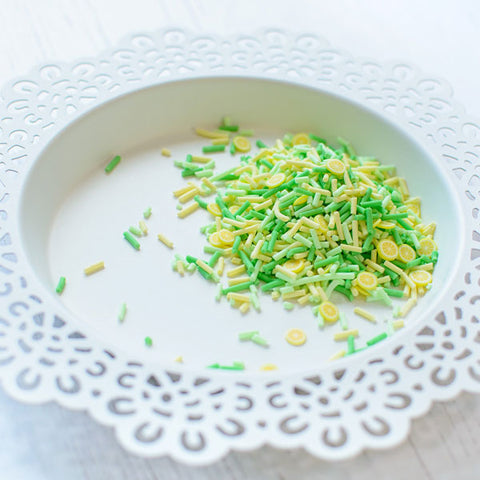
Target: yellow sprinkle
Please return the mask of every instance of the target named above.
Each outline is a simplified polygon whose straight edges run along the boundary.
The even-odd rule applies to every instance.
[[[358,253],[360,253],[362,252],[362,248],[358,246],[345,244],[341,244],[341,249],[345,251],[350,251]]]
[[[166,157],[171,157],[171,152],[170,150],[166,148],[162,148],[161,150],[161,154]]]
[[[392,322],[393,328],[396,330],[404,327],[404,320],[396,320]]]
[[[200,267],[209,274],[213,276],[215,272],[214,271],[211,267],[202,260],[200,259],[198,259],[196,263]]]
[[[268,364],[264,364],[258,368],[262,371],[267,371],[278,370],[278,368],[275,364],[267,363]]]
[[[340,239],[340,240],[344,240],[344,235],[341,222],[340,219],[340,215],[338,211],[334,211],[336,212],[333,212],[333,216],[334,220],[338,235]]]
[[[343,341],[347,340],[349,336],[351,336],[358,337],[359,331],[358,333],[358,329],[351,329],[349,330],[342,331],[334,334],[334,340],[337,341]]]
[[[160,241],[168,247],[168,248],[173,249],[174,245],[172,241],[167,238],[167,237],[160,233],[157,236],[158,240]],[[177,261],[177,267],[178,265],[179,261],[178,263]],[[180,263],[182,263],[181,261]]]
[[[208,131],[208,130],[201,128],[195,128],[195,131],[197,135],[205,138],[214,139],[219,138],[223,138],[225,137],[225,133],[221,132]]]
[[[308,303],[310,300],[310,295],[307,294],[297,299],[297,301],[300,305],[304,305]]]
[[[369,259],[367,259],[363,262],[374,270],[378,271],[380,273],[384,273],[385,269],[380,265],[376,263]]]
[[[376,319],[374,315],[368,312],[361,308],[357,307],[355,307],[353,311],[356,314],[368,320],[373,323],[376,323]]]
[[[279,299],[281,295],[280,292],[277,291],[273,291],[271,294],[271,298],[275,301]]]
[[[387,260],[387,261],[384,262],[385,267],[393,271],[401,276],[404,274],[403,270]]]
[[[380,284],[386,283],[390,281],[391,280],[389,276],[387,275],[382,277],[381,277],[377,279],[377,282]]]
[[[222,226],[221,219],[218,217],[216,217],[215,220],[216,231],[219,233],[218,238],[219,242],[223,244],[223,242],[220,236],[220,231],[222,230]]]
[[[251,203],[262,203],[266,200],[261,196],[257,195],[253,195],[249,196],[241,196],[237,197],[238,201],[243,202],[247,201],[247,200]]]
[[[177,356],[174,361],[178,363],[182,363],[184,362],[183,357],[184,356]]]
[[[177,212],[177,216],[180,218],[184,218],[196,211],[199,207],[198,203],[194,202],[189,205],[185,207],[181,210]]]
[[[245,302],[240,305],[239,309],[242,314],[246,314],[249,311],[250,307],[250,303]]]
[[[416,305],[417,301],[416,299],[410,298],[401,309],[399,313],[400,318],[401,317],[405,317],[412,309],[415,305]]]
[[[248,248],[250,247],[253,241],[254,237],[255,236],[253,232],[251,233],[250,233],[246,241],[245,242],[245,247]]]
[[[229,141],[230,141],[228,137],[226,135],[225,137],[221,137],[213,139],[211,143],[213,144],[211,145],[228,145]]]
[[[357,210],[357,197],[353,197],[351,200],[351,214],[354,215],[356,214]]]
[[[288,292],[281,295],[284,300],[298,298],[303,296],[307,293],[305,289],[299,289],[301,290],[296,290],[292,292]]]
[[[227,277],[231,278],[236,277],[246,271],[246,267],[243,264],[238,267],[232,269],[227,272]]]
[[[215,186],[208,178],[204,177],[202,177],[202,183],[209,188],[212,192],[216,192],[217,190]]]
[[[228,285],[231,286],[251,281],[249,276],[244,276],[242,277],[238,277],[229,279],[228,281]]]
[[[230,260],[232,264],[237,265],[242,265],[243,263],[241,259],[242,258],[236,257],[232,257],[234,258],[230,258],[232,259]]]
[[[310,186],[311,185],[306,185],[304,188],[314,193],[318,193],[325,196],[331,196],[331,192],[328,190],[316,187]],[[304,218],[303,216],[302,218]]]
[[[195,196],[200,193],[200,190],[195,186],[188,191],[181,195],[178,199],[180,203],[185,203],[189,201]]]
[[[217,265],[217,274],[222,277],[224,269],[225,265],[225,261],[223,256],[219,258]]]
[[[265,241],[264,239],[260,239],[255,246],[250,256],[253,259],[257,259],[259,254],[260,254],[260,250],[262,247]]]
[[[271,198],[270,198],[266,201],[265,201],[262,203],[257,204],[253,207],[256,211],[267,208],[269,206],[273,203],[273,199]]]
[[[346,355],[346,351],[343,349],[330,356],[328,360],[331,361],[333,361],[341,358],[345,356]]]
[[[183,277],[185,274],[185,270],[183,262],[181,260],[177,260],[176,265],[177,272]]]
[[[143,234],[143,235],[147,235],[148,233],[148,228],[146,224],[143,220],[140,220],[139,223],[139,227]]]
[[[274,271],[279,272],[294,280],[296,279],[296,274],[290,270],[280,265],[277,265],[274,270]]]
[[[352,225],[352,230],[353,244],[358,247],[358,222],[357,220],[353,220]],[[355,196],[354,198],[356,198]]]
[[[251,225],[247,227],[237,230],[234,232],[233,233],[235,236],[242,235],[246,233],[252,233],[259,229],[260,224],[258,222],[257,224]]]
[[[194,184],[190,182],[187,185],[187,186],[181,188],[173,192],[173,193],[175,197],[179,197],[187,192],[188,192],[193,189],[197,189],[198,187]]]
[[[279,211],[279,202],[278,198],[274,205],[273,210],[274,213],[276,217],[284,222],[287,222],[291,219]]]
[[[91,275],[104,269],[105,267],[104,262],[102,261],[85,268],[84,271],[85,275]]]
[[[231,292],[227,294],[227,298],[228,300],[232,299],[241,302],[250,302],[250,297],[247,295],[234,292]]]

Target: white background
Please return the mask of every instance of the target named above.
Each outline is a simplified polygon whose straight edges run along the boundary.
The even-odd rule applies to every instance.
[[[369,57],[379,61],[402,60],[416,65],[431,76],[443,77],[453,86],[456,99],[466,107],[468,113],[480,118],[479,74],[480,70],[480,2],[476,0],[310,0],[134,0],[0,0],[0,85],[16,76],[27,76],[32,67],[46,62],[71,61],[79,57],[96,55],[129,33],[152,30],[167,26],[178,26],[197,31],[217,33],[249,33],[265,25],[321,34],[336,48],[346,50],[358,57]],[[25,406],[12,401],[0,391],[0,478],[5,480],[82,479],[101,480],[204,479],[333,479],[439,479],[472,480],[480,477],[480,397],[464,394],[455,401],[435,405],[427,416],[414,422],[411,434],[403,445],[386,452],[367,452],[352,460],[336,464],[322,462],[301,451],[281,452],[267,448],[251,453],[231,454],[222,462],[207,468],[184,467],[168,459],[144,460],[125,453],[118,445],[111,430],[97,425],[85,413],[72,413],[55,405]]]

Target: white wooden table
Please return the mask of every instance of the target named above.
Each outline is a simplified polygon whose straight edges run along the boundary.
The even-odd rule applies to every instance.
[[[453,85],[457,99],[466,106],[469,113],[480,117],[480,97],[478,90],[480,67],[480,6],[477,0],[414,0],[392,1],[378,0],[321,2],[312,0],[236,0],[0,0],[0,85],[14,76],[24,76],[33,66],[50,61],[69,61],[81,56],[96,55],[128,33],[153,30],[165,26],[179,26],[201,31],[221,33],[248,33],[265,25],[321,33],[337,48],[348,50],[356,56],[366,56],[380,61],[400,59],[415,64],[431,75],[443,77]],[[233,453],[217,464],[206,468],[184,467],[167,458],[144,460],[125,453],[117,444],[111,430],[98,425],[84,413],[70,412],[56,405],[28,406],[16,403],[0,391],[0,478],[7,480],[121,479],[136,480],[165,479],[368,479],[444,479],[467,480],[480,478],[480,396],[464,394],[454,401],[434,405],[429,414],[413,423],[411,434],[403,445],[386,452],[367,452],[352,460],[336,464],[322,462],[301,451],[281,452],[267,447],[252,453]]]

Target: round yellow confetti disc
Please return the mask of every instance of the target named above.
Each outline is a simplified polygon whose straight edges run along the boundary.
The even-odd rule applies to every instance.
[[[421,287],[427,286],[427,285],[431,283],[432,279],[432,275],[428,272],[424,270],[415,270],[410,273],[409,276],[416,286]]]
[[[344,163],[341,161],[337,159],[331,159],[327,161],[326,168],[332,173],[339,176],[344,174],[346,168]]]
[[[377,278],[373,273],[364,271],[366,272],[363,272],[359,273],[356,279],[358,286],[359,286],[364,289],[369,291],[374,289],[376,288],[378,283]]]
[[[233,139],[233,143],[234,145],[236,150],[240,152],[245,153],[250,151],[251,147],[250,141],[246,138],[242,136],[238,136]]]
[[[418,251],[419,254],[422,255],[430,256],[437,248],[436,244],[435,243],[431,238],[427,237],[426,238],[422,238],[419,242],[420,245]]]
[[[284,267],[291,271],[295,273],[299,273],[304,267],[305,263],[302,259],[292,259],[287,261],[283,264],[283,268]]]
[[[381,258],[385,260],[392,261],[396,259],[398,255],[399,251],[397,244],[393,241],[388,239],[384,239],[379,242],[377,249],[378,253]]]
[[[398,258],[401,262],[407,263],[415,259],[416,258],[416,254],[414,249],[408,245],[407,244],[403,244],[399,247]]]
[[[222,248],[224,245],[221,241],[219,237],[219,233],[217,232],[215,232],[211,234],[208,239],[210,244],[215,247],[220,248]]]
[[[217,217],[221,217],[221,211],[219,207],[216,203],[212,202],[207,205],[207,211],[212,214],[212,215]]]
[[[295,346],[299,346],[304,344],[305,343],[307,338],[306,335],[303,330],[296,328],[292,328],[287,331],[285,337],[286,341],[290,344]]]
[[[218,232],[218,237],[219,241],[225,245],[230,246],[234,243],[235,237],[231,231],[224,229],[223,229]]]
[[[339,312],[337,307],[332,303],[328,301],[324,301],[319,307],[318,311],[326,322],[329,323],[333,323],[337,321],[339,317]]]
[[[273,175],[265,182],[265,183],[267,187],[273,188],[278,186],[282,184],[285,180],[285,178],[286,178],[284,173],[278,173]]]
[[[293,204],[295,206],[301,205],[306,203],[308,199],[308,196],[306,195],[301,195],[301,196],[297,198]]]
[[[293,145],[310,145],[310,139],[307,133],[298,133],[293,137],[292,142]]]

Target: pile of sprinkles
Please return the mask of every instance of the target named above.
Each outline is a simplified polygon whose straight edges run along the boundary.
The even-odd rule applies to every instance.
[[[187,183],[172,193],[178,201],[177,216],[182,220],[203,209],[210,221],[200,229],[205,236],[204,258],[175,253],[172,268],[181,276],[196,273],[216,285],[216,301],[226,300],[244,315],[251,310],[261,311],[260,294],[269,294],[274,301],[282,300],[285,311],[309,305],[320,329],[338,323],[341,329],[333,334],[334,341],[345,344],[330,360],[353,354],[380,342],[405,325],[403,319],[432,286],[432,273],[439,257],[434,237],[436,223],[422,223],[420,197],[410,197],[406,181],[397,175],[395,166],[381,164],[375,157],[359,156],[347,141],[339,138],[337,148],[315,134],[287,134],[269,147],[261,139],[255,142],[256,151],[252,153],[253,130],[242,130],[226,116],[216,130],[195,128],[196,134],[211,142],[202,148],[202,155],[188,154],[184,160],[173,160]],[[377,323],[377,318],[368,310],[368,304],[377,303],[392,309],[390,318],[384,322],[385,330],[358,346],[359,328],[350,328],[346,316],[335,302],[340,296],[357,304],[352,313],[372,323]],[[138,252],[141,248],[140,239],[148,234],[147,220],[152,216],[152,207],[143,210],[143,218],[123,232],[123,238]],[[233,155],[240,154],[238,165],[217,173],[215,160],[207,155],[226,151]],[[238,340],[268,349],[270,343],[256,330],[238,333]],[[298,348],[308,340],[305,331],[291,327],[285,334],[285,341]],[[228,370],[245,370],[244,362],[234,361],[231,365],[211,364],[208,368]],[[84,273],[89,276],[105,268],[104,261],[85,268]],[[169,249],[174,249],[174,242],[159,231],[156,238]],[[104,168],[109,175],[121,162],[121,156],[116,156]],[[122,324],[127,314],[127,304],[122,302],[117,317]],[[55,290],[62,295],[67,280],[61,276]],[[266,363],[259,370],[275,370],[277,365]],[[146,347],[153,347],[153,339],[146,335],[144,342]],[[160,153],[167,158],[173,156],[169,149],[163,148]],[[184,362],[180,355],[175,361]],[[404,301],[395,305],[394,299]]]
[[[209,258],[176,255],[172,268],[183,276],[186,271],[199,273],[206,280],[217,284],[217,300],[226,299],[244,315],[251,309],[260,310],[259,292],[268,293],[275,300],[281,299],[286,310],[309,304],[321,328],[328,324],[340,323],[342,330],[334,334],[334,341],[347,342],[347,348],[336,353],[332,359],[357,352],[381,341],[405,324],[392,318],[405,317],[431,287],[433,269],[439,256],[434,239],[435,223],[423,224],[421,217],[421,199],[410,195],[406,181],[397,175],[395,166],[381,164],[375,157],[359,156],[348,142],[339,137],[337,149],[315,134],[287,134],[270,147],[258,139],[256,153],[251,153],[250,130],[242,132],[226,118],[216,130],[196,129],[196,134],[210,140],[212,144],[203,147],[202,154],[228,151],[232,154],[241,153],[238,166],[216,173],[214,158],[187,154],[185,161],[174,161],[188,183],[173,192],[178,201],[178,218],[185,218],[198,210],[206,210],[211,221],[200,230],[206,237],[204,252]],[[355,348],[358,329],[349,329],[347,319],[332,299],[335,291],[350,301],[375,302],[394,309],[384,331],[368,341],[363,347]],[[296,346],[304,344],[307,338],[302,330],[293,328],[284,335],[287,342]],[[378,321],[366,308],[356,307],[353,313],[373,323]],[[256,331],[239,334],[239,339],[253,341],[259,335]],[[404,299],[403,305],[393,308],[392,299]]]

